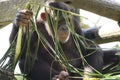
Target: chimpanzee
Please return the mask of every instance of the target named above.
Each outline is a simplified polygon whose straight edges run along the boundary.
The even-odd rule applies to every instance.
[[[68,17],[68,19],[72,25],[72,29],[76,32],[76,34],[81,36],[84,37],[84,35],[79,24],[79,21],[77,21],[74,15],[68,15],[64,17],[61,11],[52,10],[52,12],[48,12],[48,18],[51,17],[52,19],[50,20],[51,26],[51,28],[48,24],[48,22],[46,18],[47,17],[44,9],[43,11],[39,13],[37,18],[36,23],[37,27],[44,36],[48,42],[53,48],[53,49],[55,48],[54,39],[55,38],[57,38],[59,43],[61,47],[63,52],[71,65],[77,69],[88,71],[85,69],[89,69],[89,71],[96,72],[102,72],[103,60],[103,54],[102,50],[98,47],[94,45],[93,46],[91,49],[88,49],[89,45],[87,43],[84,38],[80,38],[80,40],[78,40],[79,47],[81,48],[82,55],[85,56],[85,61],[86,59],[87,63],[83,63],[81,54],[80,53],[80,52],[76,46],[74,37],[71,32],[67,27],[68,25],[66,21],[65,22],[65,17]],[[36,31],[34,31],[30,42],[29,55],[30,60],[34,59],[35,52],[37,44],[38,45],[39,45],[36,58],[32,68],[31,67],[29,71],[30,63],[27,59],[26,61],[26,55],[27,47],[26,49],[27,44],[26,44],[24,39],[23,42],[23,44],[25,46],[22,47],[21,56],[19,60],[19,65],[22,73],[26,75],[27,80],[52,80],[50,79],[57,80],[69,80],[68,77],[68,76],[72,76],[77,75],[72,72],[66,67],[65,66],[64,62],[62,63],[56,61],[56,55],[54,55],[52,50],[50,49],[51,48],[45,45],[48,45],[41,40],[39,40],[39,37]],[[18,30],[18,29],[20,25],[25,26],[23,31],[24,33],[24,37],[25,37],[27,32],[26,31],[27,26],[30,20],[30,16],[32,15],[32,12],[28,10],[22,10],[18,12],[13,22],[13,28],[10,37],[10,44],[14,39],[17,34]],[[62,10],[74,12],[74,9],[67,5],[67,4],[60,2],[50,2],[48,5],[55,8],[62,9]],[[54,22],[56,18],[52,18],[55,17],[49,13],[59,14],[58,19],[57,36],[52,32],[55,27],[52,25]],[[83,47],[83,45],[85,46],[87,47]],[[49,54],[52,53],[52,55]]]

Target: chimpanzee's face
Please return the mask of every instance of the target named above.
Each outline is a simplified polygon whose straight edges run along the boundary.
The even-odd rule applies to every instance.
[[[60,41],[61,43],[65,43],[69,40],[70,34],[70,30],[67,28],[69,27],[67,22],[68,21],[70,21],[71,18],[69,18],[70,16],[70,14],[65,12],[66,11],[70,11],[69,7],[65,4],[61,3],[51,3],[48,5],[52,8],[46,8],[45,12],[47,13],[47,17],[43,12],[41,16],[41,17],[44,22],[46,26],[46,29],[49,35],[56,39],[57,37],[58,41]],[[56,28],[57,31],[55,31]],[[57,22],[57,26],[56,24]],[[58,9],[55,9],[56,8]],[[67,18],[67,21],[66,20]],[[47,24],[49,25],[46,25]]]
[[[59,23],[58,28],[58,33],[57,31],[58,39],[61,43],[64,43],[68,41],[70,36],[70,31],[68,29],[68,25],[65,23]]]
[[[69,14],[64,14],[64,12],[61,11],[54,11],[54,15],[56,13],[56,16],[55,15],[53,21],[54,21],[54,19],[57,20],[56,22],[59,24],[57,25],[57,37],[59,41],[60,41],[61,43],[66,43],[69,40],[69,37],[70,37],[70,32],[68,28],[69,28],[69,25],[68,24],[69,22],[66,21],[70,21],[69,17],[70,15]],[[55,26],[53,26],[53,29]],[[56,18],[55,17],[56,17]]]

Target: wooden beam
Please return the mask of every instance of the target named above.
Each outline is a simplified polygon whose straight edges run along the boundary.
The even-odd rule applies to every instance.
[[[103,16],[110,18],[117,21],[120,21],[120,1],[118,0],[119,1],[118,3],[117,0],[55,0],[58,1],[65,1],[63,2],[67,1],[71,1],[73,6],[79,8],[87,10],[100,15]],[[8,22],[12,22],[13,18],[15,15],[16,11],[17,11],[23,7],[29,0],[0,0],[0,24],[1,22],[0,27],[4,25],[2,23],[4,22],[5,25],[6,21],[8,24]],[[39,2],[42,0],[37,0],[39,4]]]
[[[22,5],[23,7],[26,2],[26,0],[2,0],[0,3],[0,28],[9,23],[12,22],[13,18],[14,18],[15,14],[16,13],[18,9],[22,8]]]
[[[29,0],[0,0],[0,28],[6,25],[7,25],[7,24],[12,22],[15,15],[18,10],[23,9],[25,5]],[[33,0],[34,2],[39,3],[43,1],[44,0],[34,0],[36,1]]]
[[[71,5],[77,8],[79,8],[92,12],[105,17],[118,21],[120,21],[120,1],[118,0],[55,0],[58,1],[69,2],[67,1],[71,2]]]
[[[97,44],[101,44],[111,42],[120,41],[120,28],[115,28],[112,32],[111,30],[109,31],[106,30],[106,33],[99,33],[103,31],[104,30],[101,30],[96,27],[91,27],[93,28],[90,28],[83,30],[85,37],[96,42]],[[114,27],[113,26],[113,28],[114,28]]]

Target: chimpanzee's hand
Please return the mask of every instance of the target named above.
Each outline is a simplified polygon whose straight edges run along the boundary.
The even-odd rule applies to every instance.
[[[22,10],[18,11],[18,12],[15,17],[14,22],[15,25],[20,26],[20,25],[23,26],[27,26],[29,22],[30,18],[33,14],[31,11],[27,10]]]
[[[61,71],[59,75],[55,75],[52,79],[53,80],[69,80],[69,73],[66,71]]]

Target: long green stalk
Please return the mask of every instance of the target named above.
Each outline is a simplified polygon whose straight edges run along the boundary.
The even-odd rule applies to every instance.
[[[14,59],[14,67],[15,67],[18,61],[18,59],[20,55],[21,49],[22,39],[23,27],[24,26],[20,26],[19,28],[18,35],[17,39],[16,48]]]
[[[21,51],[22,41],[23,29],[24,26],[21,26],[20,24],[18,34],[17,39],[16,46],[15,50],[16,48],[14,59],[14,68],[15,68],[17,63],[20,56]],[[25,7],[25,9],[26,9],[30,10],[31,8],[30,3],[28,2]]]

